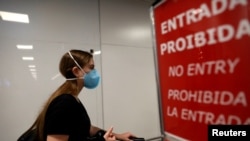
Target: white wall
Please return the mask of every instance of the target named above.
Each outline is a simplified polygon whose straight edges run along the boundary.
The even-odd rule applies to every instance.
[[[113,124],[115,131],[121,132],[129,130],[139,136],[150,138],[160,136],[159,116],[158,109],[154,62],[153,46],[151,34],[150,8],[150,4],[144,1],[126,0],[110,0],[106,1],[101,1],[101,35],[102,63],[103,85],[104,113],[105,128],[107,128]]]
[[[0,62],[1,66],[0,73],[0,141],[9,141],[16,140],[19,135],[30,126],[48,96],[61,84],[65,81],[60,75],[55,78],[58,73],[58,62],[63,53],[73,48],[88,50],[91,49],[103,51],[100,56],[95,56],[96,68],[101,71],[102,81],[101,85],[95,90],[83,90],[80,97],[88,111],[93,123],[101,127],[107,128],[113,125],[115,132],[123,132],[130,131],[139,136],[150,138],[160,135],[160,128],[155,77],[155,73],[151,32],[151,22],[149,16],[149,9],[152,2],[143,0],[99,0],[81,0],[63,1],[59,0],[49,1],[33,1],[29,0],[19,1],[8,1],[0,0],[0,11],[6,11],[30,14],[30,24],[7,22],[0,19]],[[16,44],[34,44],[34,50],[30,51],[21,51],[16,49]],[[29,63],[37,65],[37,79],[33,78],[28,68]],[[27,62],[20,59],[24,55],[32,55],[36,59],[32,62]]]

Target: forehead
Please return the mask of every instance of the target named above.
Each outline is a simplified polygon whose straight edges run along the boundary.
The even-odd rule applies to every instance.
[[[94,61],[92,57],[89,62],[89,65],[94,65]]]

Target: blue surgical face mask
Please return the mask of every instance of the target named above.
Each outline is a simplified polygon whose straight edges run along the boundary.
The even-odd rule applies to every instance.
[[[68,53],[75,63],[84,74],[85,75],[81,78],[69,78],[66,80],[70,80],[83,79],[83,83],[85,87],[89,89],[93,89],[97,87],[99,83],[100,77],[99,73],[95,70],[97,69],[94,69],[87,73],[84,71],[73,57],[69,51]]]
[[[94,70],[89,71],[91,72],[85,73],[83,80],[84,86],[89,89],[93,89],[97,87],[99,83],[100,77],[99,73],[95,70],[97,69],[92,69]]]

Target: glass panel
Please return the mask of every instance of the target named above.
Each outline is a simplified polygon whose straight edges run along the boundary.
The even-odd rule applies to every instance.
[[[64,53],[71,49],[76,49],[100,51],[99,11],[98,0],[77,0],[71,1],[67,0],[41,1],[23,0],[21,1],[0,1],[0,12],[1,16],[0,23],[0,62],[1,66],[0,73],[0,132],[0,140],[16,140],[18,136],[30,126],[33,122],[44,103],[51,93],[66,80],[59,74],[59,60]],[[101,86],[99,85],[97,89],[91,90],[83,89],[79,97],[82,101],[87,109],[93,124],[102,127],[102,112],[101,108],[102,104]],[[21,15],[27,18],[25,22],[6,21],[3,15],[9,12],[13,15]],[[100,63],[100,55],[95,55],[95,64],[97,69],[101,72]],[[25,45],[29,47],[33,46],[33,49],[18,49],[16,45]],[[33,60],[23,60],[22,57],[33,57]],[[14,20],[20,19],[17,16]]]

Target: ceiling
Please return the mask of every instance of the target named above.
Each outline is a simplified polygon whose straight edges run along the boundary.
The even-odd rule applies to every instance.
[[[58,62],[62,54],[72,48],[88,50],[92,49],[96,50],[100,50],[101,44],[117,44],[122,45],[126,44],[132,46],[152,48],[152,39],[148,36],[151,31],[149,27],[150,22],[148,17],[145,18],[145,14],[149,13],[149,9],[145,9],[145,5],[149,7],[155,1],[151,0],[119,0],[121,1],[113,0],[102,1],[96,0],[74,0],[70,1],[64,0],[42,1],[34,0],[10,1],[0,0],[0,11],[5,11],[26,14],[29,16],[29,23],[11,22],[0,19],[0,62],[2,65],[0,72],[0,80],[2,80],[2,85],[8,85],[9,82],[14,82],[21,83],[23,80],[16,76],[21,74],[26,79],[35,79],[31,75],[30,69],[27,65],[36,65],[36,77],[47,79],[53,79],[58,76]],[[15,46],[19,44],[24,45],[33,45],[33,50],[20,50]],[[22,60],[22,56],[34,56],[34,61],[26,61]]]

